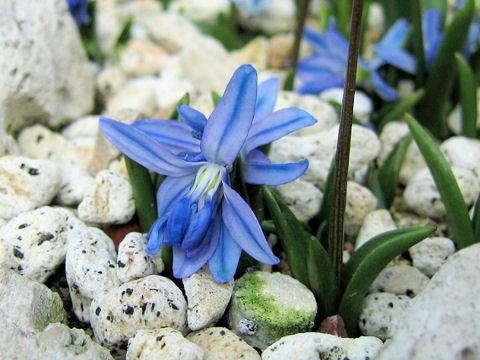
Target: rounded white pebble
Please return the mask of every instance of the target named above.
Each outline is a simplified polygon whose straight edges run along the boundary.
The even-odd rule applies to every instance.
[[[367,242],[369,240],[375,236],[388,231],[394,230],[397,228],[395,223],[392,218],[391,214],[386,209],[381,209],[379,210],[375,210],[366,215],[362,224],[359,232],[356,239],[355,245],[355,249],[357,249]]]
[[[451,239],[443,237],[432,237],[424,240],[409,249],[409,252],[413,262],[413,265],[425,274],[430,277],[434,275],[446,261],[448,257],[455,252],[455,244]]]
[[[290,209],[300,221],[304,221],[307,222],[317,214],[320,210],[321,203],[323,199],[323,194],[320,190],[310,183],[298,179],[294,181],[277,187],[275,189],[283,199]]]
[[[386,268],[380,273],[372,284],[369,290],[370,293],[385,292],[400,295],[406,295],[412,297],[416,296],[419,292],[425,288],[429,282],[429,278],[415,267],[408,265],[395,265]]]
[[[344,229],[346,234],[350,236],[355,236],[358,232],[365,218],[370,212],[374,211],[377,205],[377,200],[373,193],[367,188],[354,182],[348,182],[347,187]]]

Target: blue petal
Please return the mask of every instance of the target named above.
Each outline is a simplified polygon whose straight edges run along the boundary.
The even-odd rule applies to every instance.
[[[148,254],[153,255],[157,254],[160,249],[164,239],[165,231],[166,217],[163,217],[156,220],[150,229],[146,237],[148,241],[147,245],[145,250]]]
[[[412,74],[415,73],[416,67],[416,60],[414,56],[407,52],[400,49],[393,48],[385,46],[377,45],[374,48],[376,52],[377,56],[381,57],[383,63],[388,63],[404,71]]]
[[[189,249],[197,245],[201,241],[205,234],[211,221],[212,215],[216,209],[215,210],[212,202],[207,200],[204,204],[203,208],[196,212],[191,216],[190,223],[185,234],[184,239],[182,243],[182,248],[187,251]]]
[[[257,75],[255,69],[250,65],[242,65],[234,73],[228,85],[223,96],[209,118],[205,127],[201,142],[201,146],[202,152],[208,161],[223,165],[231,165],[234,161],[241,149],[246,138],[254,116],[255,110],[257,86]]]
[[[343,87],[345,78],[342,76],[331,74],[332,75],[318,76],[312,76],[310,80],[303,83],[297,88],[297,91],[302,94],[316,94],[320,93],[325,90],[330,88]]]
[[[209,230],[203,240],[199,251],[193,256],[187,256],[187,253],[179,247],[173,246],[173,262],[172,267],[174,276],[177,278],[183,278],[191,276],[207,263],[214,253],[217,247],[219,240],[221,222],[221,218],[217,216],[213,226],[210,226]]]
[[[339,75],[343,77],[345,73],[346,69],[346,59],[343,61],[330,55],[313,55],[299,61],[297,72],[299,77],[307,79],[312,73],[315,74],[320,72],[327,74],[334,74]]]
[[[316,120],[310,114],[305,111],[295,107],[291,107],[274,112],[269,115],[264,119],[252,125],[245,143],[243,151],[247,154],[251,150],[265,144],[267,144],[284,136],[296,130],[315,124]]]
[[[398,96],[394,89],[387,84],[376,71],[371,74],[370,80],[372,81],[374,89],[381,98],[387,101],[393,101],[398,99]]]
[[[137,121],[131,124],[132,127],[145,133],[156,140],[160,143],[165,145],[174,153],[200,151],[200,142],[192,136],[192,128],[186,124],[175,120],[151,119],[146,119]]]
[[[235,242],[245,251],[260,262],[268,264],[276,264],[280,261],[272,252],[266,240],[259,223],[251,209],[246,202],[242,199],[240,195],[224,182],[223,184],[224,196],[222,204],[222,217],[224,225],[226,226]]]
[[[181,118],[192,128],[200,132],[203,132],[205,126],[207,121],[207,119],[204,114],[197,110],[187,105],[182,105],[176,108]]]
[[[386,47],[398,48],[402,47],[405,41],[408,31],[409,25],[406,19],[402,18],[397,20],[390,28],[386,34],[383,37],[379,44]]]
[[[425,51],[426,62],[427,68],[431,68],[437,52],[443,38],[443,35],[440,31],[440,21],[441,17],[439,9],[432,9],[424,12],[422,19],[423,39]]]
[[[273,77],[261,83],[258,87],[257,99],[256,103],[255,114],[253,121],[253,123],[261,120],[265,117],[272,112],[275,106],[277,99],[279,87],[279,81],[277,77]]]
[[[304,159],[296,163],[280,164],[268,164],[263,162],[249,161],[245,162],[244,167],[244,177],[246,182],[252,184],[276,186],[291,182],[303,175],[308,168],[308,160]]]
[[[173,209],[171,206],[177,201],[182,198],[188,192],[192,185],[196,176],[196,172],[188,175],[180,177],[168,177],[164,179],[159,188],[157,192],[157,212],[159,217],[169,214]]]
[[[308,26],[305,26],[303,34],[303,36],[307,43],[317,52],[322,52],[326,50],[327,50],[327,43],[324,35],[323,34]]]
[[[123,153],[135,161],[147,168],[155,172],[165,175],[182,176],[196,172],[201,163],[193,163],[184,161],[173,153],[163,145],[151,137],[129,125],[103,117],[101,117],[99,124],[100,129],[105,137]]]
[[[181,199],[174,205],[173,210],[168,218],[167,223],[167,236],[170,243],[175,246],[180,246],[182,242],[185,232],[189,222],[191,210],[191,204],[189,196],[185,196]]]
[[[236,271],[242,250],[232,238],[228,230],[225,226],[222,226],[219,238],[220,240],[215,252],[209,261],[209,268],[213,278],[218,283],[226,283],[233,279]]]
[[[478,47],[479,40],[480,36],[480,23],[478,19],[474,18],[473,22],[471,23],[470,27],[466,44],[463,53],[465,59],[469,59],[471,55]]]

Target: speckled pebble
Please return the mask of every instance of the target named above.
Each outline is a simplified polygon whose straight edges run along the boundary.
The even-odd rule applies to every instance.
[[[5,156],[0,158],[0,218],[9,219],[22,212],[29,211],[44,205],[48,205],[57,193],[60,186],[61,174],[60,170],[56,164],[50,160],[36,159],[14,156]]]
[[[188,305],[187,314],[188,327],[193,331],[214,325],[223,315],[229,303],[233,291],[234,281],[223,284],[216,283],[213,279],[207,265],[191,276],[182,280],[183,282]]]
[[[112,97],[119,92],[126,82],[127,78],[123,71],[119,67],[113,66],[107,66],[102,69],[96,78],[96,87],[100,94],[103,96],[104,100],[108,100]]]
[[[124,239],[120,243],[118,247],[117,262],[117,275],[120,281],[126,282],[157,273],[163,271],[164,265],[160,257],[156,259],[147,254],[145,251],[147,240],[143,234],[137,232],[133,232],[126,235]]]
[[[187,337],[188,340],[198,345],[204,350],[205,360],[235,360],[239,359],[252,360],[260,360],[260,357],[255,349],[253,348],[227,328],[221,327],[211,327],[190,333]]]
[[[82,321],[86,322],[89,320],[88,315],[88,309],[91,299],[100,292],[117,287],[120,283],[117,276],[115,262],[116,254],[113,242],[104,232],[97,228],[89,227],[85,227],[73,233],[68,243],[65,265],[66,278],[69,286],[74,311],[77,317]]]
[[[49,159],[57,162],[61,157],[61,152],[66,147],[67,139],[60,134],[52,131],[43,125],[37,124],[25,128],[21,130],[18,136],[18,143],[21,150],[24,155],[29,157],[36,158]]]
[[[94,184],[94,179],[85,168],[77,164],[73,163],[74,164],[66,164],[62,167],[61,176],[61,183],[59,191],[55,198],[55,202],[64,206],[77,206],[83,199],[85,195]]]
[[[323,199],[323,194],[320,190],[310,183],[298,179],[294,181],[283,185],[275,187],[276,190],[299,220],[307,222],[312,218],[320,211],[321,203]]]
[[[439,192],[433,179],[428,169],[418,171],[410,180],[404,192],[403,197],[408,207],[420,215],[437,219],[443,219],[446,215],[446,211]],[[452,169],[467,206],[471,205],[478,195],[480,188],[480,184],[478,180],[475,176],[472,171],[466,169],[453,167]]]
[[[305,331],[311,329],[317,310],[317,305],[313,293],[304,285],[292,277],[279,273],[270,273],[257,271],[252,273],[247,273],[237,280],[228,314],[228,322],[232,331],[241,337],[248,343],[253,346],[261,349],[265,348],[283,336]]]
[[[355,249],[357,249],[367,242],[369,240],[375,236],[387,231],[395,230],[397,228],[389,212],[383,208],[379,210],[375,210],[367,214],[364,219],[360,229],[357,236],[355,244]]]
[[[374,211],[377,205],[377,200],[373,193],[367,188],[355,182],[347,182],[346,206],[345,211],[344,230],[347,235],[354,236],[358,233],[365,218],[370,212]]]
[[[376,160],[379,166],[382,166],[384,162],[395,146],[405,135],[409,133],[409,128],[406,122],[395,121],[391,121],[384,126],[379,136],[381,144],[381,148],[378,156]]]
[[[335,360],[343,359],[356,360],[361,360],[374,359],[381,348],[383,343],[380,339],[371,336],[367,336],[356,338],[343,338],[328,334],[322,333],[303,333],[289,336],[282,338],[267,348],[262,354],[262,360],[312,360],[316,359]]]
[[[135,208],[132,189],[130,184],[124,176],[109,170],[105,170],[98,173],[95,178],[95,183],[85,195],[83,200],[78,207],[78,215],[81,220],[98,224],[124,224],[131,220],[135,212]]]
[[[204,352],[201,347],[184,338],[181,332],[172,328],[166,327],[161,329],[146,330],[142,329],[137,331],[134,337],[130,338],[128,342],[128,350],[126,356],[126,360],[204,360]]]
[[[83,137],[96,137],[98,132],[99,118],[101,117],[98,115],[86,115],[74,121],[67,126],[62,129],[61,133],[65,138],[69,139],[73,139]]]
[[[459,136],[455,136],[447,139],[439,146],[449,164],[454,167],[463,168],[471,170],[480,178],[480,140]]]
[[[71,216],[63,210],[49,207],[41,207],[41,208],[27,212],[22,213],[11,219],[2,229],[0,236],[0,243],[5,247],[6,253],[6,257],[3,262],[12,269],[39,282],[45,282],[56,270],[60,264],[64,262],[67,246],[67,242],[74,228],[74,224],[71,220]]]
[[[415,267],[407,265],[395,265],[386,268],[381,272],[372,284],[369,290],[370,293],[385,292],[400,295],[406,295],[410,297],[415,297],[419,292],[425,288],[429,281],[429,278]]]
[[[90,311],[90,319],[95,338],[99,342],[107,346],[124,343],[135,334],[138,329],[154,329],[164,327],[171,327],[186,334],[187,328],[186,320],[187,304],[180,289],[170,279],[157,275],[151,275],[144,278],[125,283],[117,287],[103,293],[98,292],[91,304]]]
[[[128,81],[120,88],[118,92],[107,101],[106,107],[108,113],[116,112],[126,108],[141,111],[148,117],[153,115],[157,109],[157,104],[155,96],[155,87],[158,79],[151,77],[143,77],[141,78],[134,78]]]
[[[430,277],[434,275],[446,261],[448,257],[455,252],[455,244],[451,239],[443,237],[432,237],[424,240],[409,249],[409,252],[413,262],[413,265],[425,274]]]
[[[359,320],[359,327],[363,335],[375,336],[383,340],[385,340],[390,337],[390,332],[395,319],[401,316],[402,312],[409,304],[411,300],[407,295],[396,295],[388,293],[374,293],[367,296],[364,300],[362,305],[362,309]]]
[[[355,93],[355,100],[353,110],[354,115],[358,120],[361,124],[366,124],[370,122],[370,116],[373,109],[373,104],[371,99],[364,92],[356,90]],[[343,88],[331,88],[324,91],[320,94],[320,99],[327,101],[334,101],[340,104],[342,103],[343,95]]]

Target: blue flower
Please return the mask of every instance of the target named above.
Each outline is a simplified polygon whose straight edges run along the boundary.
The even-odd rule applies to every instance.
[[[268,264],[276,264],[279,260],[270,249],[259,223],[250,207],[231,186],[230,177],[234,162],[240,157],[246,182],[254,184],[278,185],[290,182],[301,176],[308,167],[308,160],[287,164],[271,164],[267,156],[257,149],[261,145],[267,144],[293,131],[315,123],[315,119],[303,110],[290,108],[272,112],[276,99],[278,80],[270,80],[260,85],[257,92],[257,73],[251,65],[242,65],[233,75],[222,98],[208,119],[200,112],[188,106],[182,106],[177,109],[184,121],[152,119],[138,121],[128,125],[104,117],[100,118],[100,130],[124,154],[151,170],[167,176],[157,192],[158,218],[148,233],[147,253],[156,254],[162,245],[173,247],[173,272],[175,277],[182,278],[190,276],[207,263],[215,281],[222,283],[232,279],[236,270],[242,249],[259,261]]]
[[[324,34],[320,33],[308,27],[305,28],[304,37],[314,50],[314,54],[299,61],[297,75],[304,81],[297,90],[302,93],[319,93],[329,88],[340,87],[344,85],[348,56],[348,42],[336,29],[333,19]],[[393,89],[381,77],[377,70],[384,64],[389,64],[410,73],[415,71],[415,60],[412,55],[401,49],[408,32],[408,22],[404,19],[400,19],[392,26],[379,43],[374,46],[375,56],[369,63],[360,58],[358,63],[360,77],[358,82],[367,88],[371,88],[383,99],[389,101],[396,100],[398,96]]]
[[[435,58],[443,38],[443,33],[441,30],[441,15],[439,9],[431,9],[423,13],[422,20],[423,40],[424,44],[425,58],[427,69],[431,69],[433,65]],[[471,53],[477,49],[480,33],[480,23],[478,17],[475,17],[470,26],[465,47],[464,46],[463,55],[467,60],[470,57]],[[458,4],[456,8],[463,6],[463,4]]]
[[[230,2],[234,3],[241,8],[246,12],[254,16],[257,16],[261,14],[268,9],[269,5],[270,7],[271,0],[230,0]]]
[[[86,23],[89,21],[88,12],[87,13],[88,7],[88,0],[67,0],[69,12],[70,12],[72,16],[75,20],[78,26]]]

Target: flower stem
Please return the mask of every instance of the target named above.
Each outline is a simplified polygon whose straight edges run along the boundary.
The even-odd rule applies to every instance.
[[[342,104],[341,120],[339,129],[336,153],[336,162],[334,176],[334,186],[332,206],[330,211],[329,222],[328,252],[332,261],[334,268],[336,283],[340,285],[342,266],[342,262],[344,243],[344,235],[343,228],[346,198],[349,158],[352,126],[356,76],[361,29],[361,25],[363,6],[363,0],[354,0],[353,4],[350,34],[348,59]]]
[[[294,86],[294,80],[298,62],[299,52],[306,17],[308,13],[308,8],[311,0],[300,0],[298,9],[297,10],[297,18],[295,30],[294,35],[294,40],[293,47],[290,60],[290,70],[285,84],[284,89],[289,91],[293,90]]]

